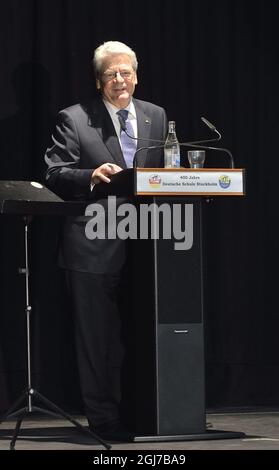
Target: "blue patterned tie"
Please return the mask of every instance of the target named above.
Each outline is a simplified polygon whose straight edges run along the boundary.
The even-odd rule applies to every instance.
[[[131,138],[121,129],[120,135],[120,139],[122,148],[123,155],[127,166],[129,168],[133,167],[133,160],[137,145],[137,141]],[[130,121],[128,119],[128,110],[122,109],[117,112],[117,114],[121,116],[124,121],[126,125],[126,129],[127,133],[133,137],[134,137],[134,133],[133,128]]]

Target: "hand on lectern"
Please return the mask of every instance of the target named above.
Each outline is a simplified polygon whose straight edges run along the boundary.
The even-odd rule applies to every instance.
[[[114,175],[114,174],[119,172],[122,171],[122,168],[115,164],[109,163],[105,163],[100,166],[93,171],[92,176],[92,182],[93,184],[97,184],[101,182],[110,183],[110,176]]]

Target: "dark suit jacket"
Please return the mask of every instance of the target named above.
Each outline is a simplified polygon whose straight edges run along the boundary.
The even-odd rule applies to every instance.
[[[115,163],[125,169],[126,165],[114,127],[109,114],[101,98],[88,105],[77,104],[61,111],[58,116],[58,121],[53,136],[53,146],[47,150],[45,158],[48,168],[46,178],[48,187],[64,199],[79,200],[90,200],[92,196],[90,186],[92,171],[104,163],[108,162]],[[63,230],[63,237],[60,252],[60,265],[64,268],[87,272],[101,273],[118,271],[123,264],[125,257],[125,245],[122,240],[104,240],[100,239],[90,240],[85,237],[85,226],[88,221],[88,217],[68,217],[65,222]],[[167,119],[164,109],[153,104],[139,100],[133,99],[137,116],[138,137],[147,139],[164,140],[167,132]],[[153,151],[144,150],[138,153],[138,165],[149,167],[163,167],[163,153],[161,148]],[[107,200],[97,201],[106,209]],[[138,147],[148,146],[148,142],[139,142]]]

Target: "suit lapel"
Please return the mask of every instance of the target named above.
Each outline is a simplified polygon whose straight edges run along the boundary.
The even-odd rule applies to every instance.
[[[151,142],[142,141],[139,139],[150,139],[151,125],[151,119],[146,113],[141,104],[138,100],[134,99],[133,101],[134,103],[137,117],[137,121],[138,137],[139,140],[137,144],[137,150],[152,144]],[[148,149],[142,149],[137,154],[137,166],[144,167],[145,165]]]
[[[111,118],[101,98],[95,100],[90,110],[88,108],[88,124],[95,129],[103,143],[108,150],[112,158],[112,161],[123,168],[126,168],[126,164],[122,152]],[[151,118],[146,112],[141,102],[136,99],[133,99],[136,111],[138,136],[139,140],[137,144],[137,150],[138,150],[153,143],[139,139],[150,139],[151,125]],[[141,167],[145,166],[148,150],[145,148],[137,153],[137,165]]]
[[[94,102],[91,111],[87,114],[89,114],[88,125],[95,128],[105,146],[106,146],[112,157],[112,161],[123,168],[126,168],[126,165],[115,129],[109,114],[102,100],[100,98]]]

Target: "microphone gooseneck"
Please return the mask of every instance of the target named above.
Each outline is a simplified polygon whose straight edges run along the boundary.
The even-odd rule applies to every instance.
[[[125,132],[126,135],[130,138],[134,140],[140,141],[144,141],[160,143],[165,143],[165,141],[153,139],[142,138],[138,138],[129,134],[127,131],[126,123],[124,119],[121,115],[118,115],[118,119],[120,124],[121,131]]]
[[[226,149],[227,148],[217,147],[207,146],[195,145],[187,143],[182,143],[179,145],[187,147],[189,146],[190,147],[207,150],[220,151],[227,154],[229,156],[230,160],[230,168],[234,169],[234,161],[233,156],[230,150]]]
[[[226,148],[208,146],[200,145],[207,143],[221,140],[221,134],[212,123],[202,116],[201,119],[207,126],[211,131],[217,133],[218,137],[214,139],[179,143],[180,147],[181,146],[206,150],[220,151],[229,155],[230,159],[230,167],[234,169],[234,161],[232,153]],[[165,141],[155,139],[139,138],[132,136],[127,132],[126,125],[124,118],[120,115],[118,115],[121,130],[124,131],[129,138],[139,141],[150,142],[155,142],[163,145],[154,145],[141,147],[137,149],[134,155],[133,164],[134,169],[137,164],[137,159],[138,153],[144,150],[151,150],[160,148],[164,148]]]
[[[151,142],[162,143],[162,144],[166,142],[162,140],[143,138],[137,138],[131,135],[127,132],[126,124],[124,118],[120,115],[118,115],[118,119],[120,124],[121,131],[125,132],[126,135],[133,140]],[[202,144],[212,142],[216,142],[220,140],[221,139],[221,135],[217,130],[212,124],[207,121],[212,127],[214,127],[214,132],[218,133],[218,137],[213,139],[209,139],[189,142],[189,144],[194,144],[192,145],[198,144]],[[201,118],[204,119],[206,118]]]
[[[179,143],[180,146],[184,146],[185,147],[201,149],[206,150],[220,151],[229,155],[230,159],[230,168],[234,168],[234,161],[232,153],[227,149],[226,148],[207,146],[199,145],[191,143],[183,142],[184,143]],[[137,164],[137,156],[140,151],[147,150],[162,148],[165,146],[163,145],[153,145],[155,146],[151,146],[141,147],[136,150],[134,157],[133,163],[133,167],[135,168]]]
[[[149,150],[163,148],[165,147],[165,144],[161,144],[163,145],[159,145],[147,146],[141,147],[137,149],[134,155],[133,164],[133,168],[136,168],[137,166],[137,157],[138,153],[144,150]],[[149,139],[144,139],[147,140]]]

